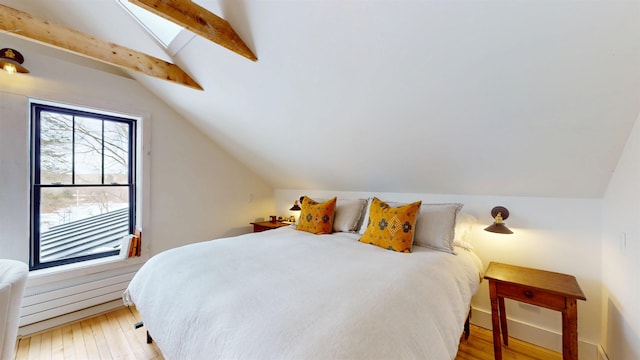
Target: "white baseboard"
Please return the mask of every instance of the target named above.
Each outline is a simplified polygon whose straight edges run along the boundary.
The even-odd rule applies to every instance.
[[[20,327],[18,331],[18,337],[25,337],[51,329],[60,326],[75,322],[114,310],[124,306],[123,300],[119,299],[108,302],[60,316]]]
[[[562,334],[550,330],[537,327],[533,325],[514,320],[507,318],[508,325],[509,336],[527,342],[558,352],[562,352]],[[601,346],[578,339],[578,352],[581,360],[608,360]],[[471,320],[472,324],[488,329],[492,329],[491,313],[481,309],[473,308]]]

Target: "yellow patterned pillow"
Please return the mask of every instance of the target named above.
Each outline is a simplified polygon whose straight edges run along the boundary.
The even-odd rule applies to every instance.
[[[336,197],[322,203],[319,203],[305,196],[303,196],[300,215],[296,229],[316,234],[330,234],[332,231],[334,217],[334,213],[336,205]]]
[[[412,245],[415,231],[415,224],[418,213],[420,211],[421,201],[419,201],[399,207],[392,207],[386,203],[374,197],[371,203],[367,228],[359,241],[365,243],[372,244],[383,248],[400,252],[411,252]]]

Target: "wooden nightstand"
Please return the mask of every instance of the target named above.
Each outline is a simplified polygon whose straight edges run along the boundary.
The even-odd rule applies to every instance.
[[[505,345],[508,346],[508,335],[507,322],[504,302],[504,298],[509,298],[518,301],[555,310],[562,312],[563,360],[578,360],[577,321],[577,300],[587,300],[586,299],[574,276],[523,267],[491,262],[485,274],[484,278],[489,280],[489,287],[491,303],[494,350],[495,360],[502,360],[500,332],[502,328],[502,339]]]
[[[266,221],[262,222],[252,222],[253,228],[253,232],[260,232],[277,228],[290,225],[290,223],[280,222],[281,221],[273,222],[269,221]]]

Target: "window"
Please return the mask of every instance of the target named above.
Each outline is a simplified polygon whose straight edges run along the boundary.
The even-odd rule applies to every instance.
[[[116,255],[123,237],[134,232],[136,208],[135,163],[136,120],[122,117],[37,103],[31,103],[32,129],[31,224],[31,270]]]
[[[115,0],[156,42],[162,46],[168,55],[173,56],[179,52],[188,42],[195,37],[195,34],[185,29],[181,26],[139,6],[133,4],[127,0]]]
[[[127,0],[116,0],[139,24],[165,48],[169,48],[171,43],[183,29],[182,27],[174,23],[140,7],[131,3]]]

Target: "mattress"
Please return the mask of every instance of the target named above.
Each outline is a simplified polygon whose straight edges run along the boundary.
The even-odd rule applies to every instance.
[[[454,359],[472,296],[478,288],[483,267],[476,255],[468,249],[457,248],[455,254],[414,246],[412,253],[399,253],[356,241],[360,235],[348,233],[316,235],[286,227],[279,229],[192,244],[169,250],[152,257],[135,275],[123,296],[126,305],[136,305],[147,329],[166,359]]]

